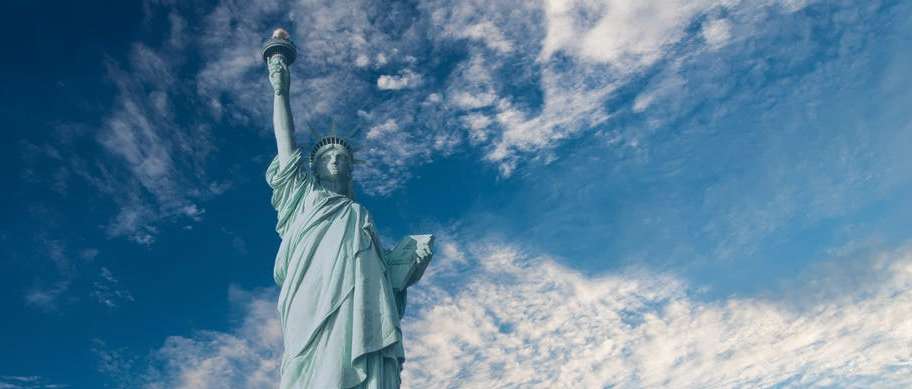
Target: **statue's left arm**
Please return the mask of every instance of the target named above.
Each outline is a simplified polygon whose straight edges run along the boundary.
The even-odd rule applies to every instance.
[[[386,271],[394,291],[398,312],[401,318],[404,314],[407,301],[407,289],[419,281],[423,275],[432,258],[433,235],[414,235],[403,238],[392,250],[384,250],[383,255]]]
[[[386,264],[388,274],[394,288],[398,290],[403,291],[420,280],[432,257],[433,235],[412,235],[404,238],[398,243],[396,247],[384,253],[384,260]]]

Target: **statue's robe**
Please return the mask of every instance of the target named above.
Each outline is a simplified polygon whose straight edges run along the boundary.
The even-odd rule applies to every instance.
[[[272,203],[278,214],[277,231],[282,239],[275,261],[274,278],[281,289],[278,305],[284,340],[280,389],[309,389],[360,388],[390,389],[399,387],[401,366],[404,359],[400,326],[401,307],[397,306],[397,298],[404,305],[404,292],[395,291],[391,286],[371,217],[365,208],[349,198],[329,191],[316,181],[300,151],[296,150],[287,165],[280,169],[277,156],[267,168],[266,179],[273,190]]]

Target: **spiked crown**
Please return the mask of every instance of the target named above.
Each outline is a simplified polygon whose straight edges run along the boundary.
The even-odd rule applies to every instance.
[[[322,137],[313,147],[310,156],[310,163],[313,164],[324,149],[330,148],[336,146],[340,146],[346,150],[351,157],[353,157],[354,151],[353,147],[344,139],[334,135]]]
[[[316,141],[311,150],[309,161],[312,169],[317,159],[326,149],[337,146],[342,147],[349,155],[351,163],[354,164],[361,162],[354,158],[354,154],[357,149],[348,139],[354,139],[360,131],[358,127],[345,137],[339,135],[334,121],[329,134],[319,133],[310,123],[305,120],[306,128],[312,137]]]

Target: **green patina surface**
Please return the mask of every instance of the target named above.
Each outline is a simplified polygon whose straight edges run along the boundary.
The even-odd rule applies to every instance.
[[[266,58],[275,95],[274,116],[278,153],[267,168],[266,179],[273,191],[272,202],[278,217],[276,229],[282,240],[275,259],[274,278],[281,290],[278,301],[284,344],[281,368],[281,388],[362,388],[383,389],[398,388],[404,355],[400,323],[406,301],[406,289],[419,280],[431,257],[432,236],[420,235],[405,237],[392,251],[383,250],[368,211],[353,199],[351,188],[352,151],[335,136],[315,140],[317,145],[307,159],[294,144],[292,120],[288,100],[289,76],[285,57],[279,53]]]

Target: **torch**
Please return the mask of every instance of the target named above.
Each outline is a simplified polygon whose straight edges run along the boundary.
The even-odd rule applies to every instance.
[[[270,57],[277,54],[281,55],[284,57],[286,65],[290,65],[296,60],[297,50],[294,44],[290,41],[288,32],[285,29],[279,28],[273,32],[272,37],[265,42],[262,51],[263,59],[268,63]]]

